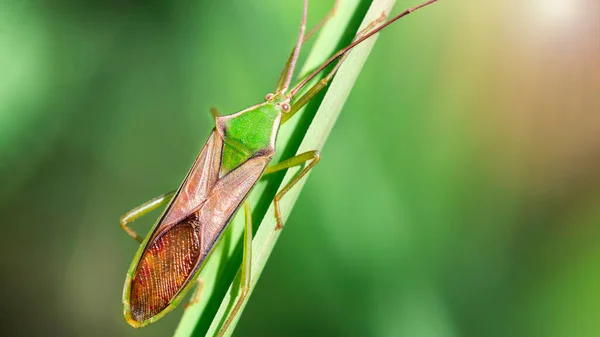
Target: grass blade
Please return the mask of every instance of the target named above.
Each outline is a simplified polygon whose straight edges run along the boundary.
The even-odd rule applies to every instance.
[[[238,212],[199,276],[204,280],[204,288],[200,302],[186,310],[175,333],[176,337],[199,336],[215,336],[235,303],[239,290],[239,274],[242,252],[241,238],[243,233],[243,212]],[[325,95],[318,96],[301,112],[287,123],[279,132],[277,147],[277,153],[273,162],[310,150],[321,149],[331,130],[375,41],[375,37],[364,42],[352,51],[332,82]],[[388,13],[396,0],[374,0],[369,7],[368,1],[352,0],[344,0],[341,4],[337,14],[322,30],[303,68],[302,74],[314,68],[340,48],[348,44],[358,29],[379,17],[382,12]],[[263,180],[256,186],[249,199],[253,209],[253,220],[255,233],[253,244],[251,294],[258,279],[279,236],[282,231],[275,231],[275,222],[272,201],[276,191],[298,173],[299,169],[290,169],[287,173],[273,176]],[[281,206],[284,222],[289,215],[306,179],[302,179],[282,200]],[[243,306],[225,335],[231,336],[242,310]]]

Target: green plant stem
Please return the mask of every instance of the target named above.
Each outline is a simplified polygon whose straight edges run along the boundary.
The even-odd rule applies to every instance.
[[[232,308],[238,295],[240,278],[239,272],[242,252],[241,241],[243,233],[243,212],[239,212],[236,216],[203,269],[200,276],[204,281],[204,287],[200,302],[188,308],[185,312],[175,333],[176,337],[199,336],[215,336]],[[301,112],[282,127],[278,136],[277,145],[278,155],[272,160],[275,162],[309,150],[320,150],[323,146],[375,42],[376,36],[357,46],[350,54],[332,82],[325,95],[319,95]],[[389,13],[396,0],[374,0],[364,16],[365,7],[360,0],[344,0],[341,4],[337,14],[322,30],[301,72],[304,74],[317,66],[350,40],[359,28],[358,23],[363,27],[380,16],[382,12]],[[263,180],[256,187],[248,199],[253,208],[253,223],[259,225],[253,240],[252,269],[250,294],[251,294],[279,236],[284,231],[275,231],[276,224],[272,202],[273,198],[278,188],[285,185],[299,170],[291,168],[286,174]],[[282,200],[281,207],[284,223],[288,217],[306,179],[302,179]],[[225,335],[231,335],[242,311],[250,296],[248,296],[240,311]]]

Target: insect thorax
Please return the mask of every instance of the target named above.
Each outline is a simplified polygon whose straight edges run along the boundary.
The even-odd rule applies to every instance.
[[[268,102],[228,116],[218,117],[216,123],[218,132],[224,140],[221,167],[221,174],[225,174],[239,166],[249,159],[256,156],[271,156],[275,151],[275,142],[277,133],[280,123],[281,113],[275,105]]]

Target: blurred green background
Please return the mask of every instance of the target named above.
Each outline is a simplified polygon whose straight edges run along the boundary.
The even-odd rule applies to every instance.
[[[322,159],[307,183],[236,331],[238,336],[600,336],[600,3],[596,0],[446,0],[408,17],[381,35],[323,151]],[[137,245],[118,228],[118,217],[133,206],[178,186],[213,125],[207,109],[216,104],[227,114],[259,102],[272,88],[296,36],[302,1],[255,0],[187,1],[0,1],[0,198],[1,230],[0,336],[163,336],[172,334],[183,309],[138,332],[122,321],[121,286]],[[312,1],[309,25],[325,14],[333,1]],[[420,1],[397,0],[394,14]],[[154,219],[144,219],[142,227],[150,225]]]

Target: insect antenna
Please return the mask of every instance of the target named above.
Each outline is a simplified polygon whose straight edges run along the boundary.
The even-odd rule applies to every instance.
[[[275,92],[283,92],[287,91],[292,79],[295,68],[300,52],[301,47],[305,39],[305,35],[307,19],[308,5],[308,0],[304,0],[302,21],[300,27],[297,41],[292,54],[286,63],[279,80],[277,84]]]
[[[290,54],[280,75],[275,88],[274,93],[281,93],[285,92],[289,88],[289,80],[287,84],[284,89],[284,87],[287,78],[290,71],[290,67],[296,51],[296,46]],[[323,19],[307,33],[304,36],[301,44],[305,43],[319,31],[337,12],[337,11],[342,0],[335,0],[333,7]],[[291,71],[293,73],[293,67]]]
[[[341,57],[359,44],[385,28],[401,18],[419,9],[438,1],[439,0],[430,0],[426,2],[406,10],[367,33],[363,36],[357,39],[344,48],[338,51],[314,71],[303,79],[298,85],[291,90],[289,96],[293,98],[305,85],[319,73],[332,63]]]

